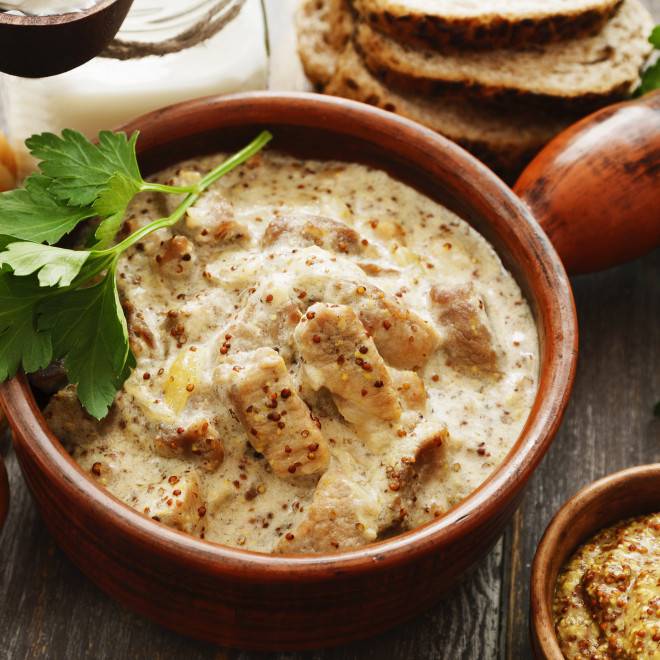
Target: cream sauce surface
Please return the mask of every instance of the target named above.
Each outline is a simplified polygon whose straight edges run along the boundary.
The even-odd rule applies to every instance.
[[[358,546],[430,521],[466,497],[494,470],[514,444],[529,414],[537,390],[538,338],[530,308],[491,246],[463,220],[426,196],[375,168],[339,162],[304,161],[270,150],[223,178],[198,201],[179,225],[150,236],[123,257],[118,276],[137,366],[119,393],[107,419],[97,423],[83,413],[70,386],[53,397],[46,412],[49,422],[77,463],[115,496],[149,517],[207,540],[264,552],[319,552]],[[127,232],[169,212],[178,201],[145,193],[134,200],[127,222]],[[162,182],[189,183],[221,161],[221,154],[179,164],[154,178]]]

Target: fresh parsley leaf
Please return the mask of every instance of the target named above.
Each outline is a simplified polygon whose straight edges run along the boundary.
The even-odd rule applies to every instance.
[[[198,184],[187,188],[144,182],[138,168],[135,153],[136,133],[129,140],[124,134],[100,133],[98,147],[78,133],[66,130],[61,137],[50,134],[35,135],[27,142],[33,154],[44,161],[40,165],[42,173],[29,178],[24,189],[0,195],[0,382],[14,375],[20,367],[29,373],[45,367],[55,358],[62,358],[71,383],[76,384],[79,399],[88,412],[99,419],[105,416],[118,391],[137,364],[129,348],[127,324],[119,300],[116,282],[116,265],[120,254],[154,231],[175,225],[210,185],[260,151],[273,137],[265,130],[248,145],[206,174]],[[178,207],[169,215],[142,226],[115,246],[109,247],[122,223],[128,204],[138,191],[185,195]],[[70,250],[51,246],[80,222],[95,215],[102,219],[95,236],[97,243],[92,250]]]
[[[0,253],[0,266],[5,265],[9,266],[17,276],[23,276],[38,272],[38,280],[41,287],[69,286],[77,275],[90,254],[90,252],[65,249],[31,242],[15,242],[8,245],[5,251]]]
[[[16,242],[15,238],[10,236],[0,235],[0,252],[6,248],[9,244]],[[3,272],[3,268],[0,267],[0,272]]]
[[[128,139],[125,133],[100,132],[99,137],[99,144],[95,145],[79,132],[65,128],[61,137],[51,133],[45,133],[33,136],[27,140],[26,144],[33,155],[41,160],[39,165],[41,172],[52,180],[48,190],[58,199],[76,206],[91,206],[108,185],[109,180],[116,174],[120,174],[133,181],[139,188],[143,182],[138,166],[135,149],[138,133],[136,132]]]
[[[647,67],[642,76],[640,85],[635,92],[635,96],[642,95],[660,88],[660,59],[657,59],[655,63]],[[660,25],[656,25],[652,31],[648,41],[656,48],[660,50]]]
[[[0,273],[0,382],[14,376],[21,366],[28,373],[44,368],[52,361],[52,348],[49,334],[38,331],[36,324],[36,308],[46,295],[34,277],[20,278],[8,273]]]
[[[646,69],[642,76],[642,80],[637,94],[644,94],[660,88],[660,59],[657,62]]]
[[[29,240],[39,243],[44,242],[51,244],[55,243],[72,230],[80,222],[95,215],[95,211],[90,207],[73,206],[53,198],[48,191],[51,180],[41,175],[33,175],[26,180],[26,189],[18,189],[0,194],[0,235],[14,236],[14,239]]]
[[[648,41],[657,49],[660,49],[660,23],[654,27]]]
[[[122,174],[115,174],[109,181],[107,186],[100,194],[94,203],[94,208],[97,214],[104,219],[96,229],[95,236],[98,242],[97,247],[106,247],[111,244],[120,228],[128,205],[135,195],[140,191],[140,187],[134,179],[130,179]]]
[[[88,412],[99,420],[105,416],[116,395],[135,362],[129,348],[127,325],[117,292],[114,269],[111,268],[100,282],[92,286],[67,292],[44,302],[40,307],[40,329],[49,331],[52,335],[54,358],[63,358],[69,381],[76,384],[78,397]]]

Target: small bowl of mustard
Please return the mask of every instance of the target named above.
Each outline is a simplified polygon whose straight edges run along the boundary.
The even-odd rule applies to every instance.
[[[538,547],[532,566],[530,616],[532,642],[536,658],[550,660],[592,657],[623,658],[655,658],[660,652],[660,463],[630,468],[605,477],[584,488],[566,502],[550,522]]]

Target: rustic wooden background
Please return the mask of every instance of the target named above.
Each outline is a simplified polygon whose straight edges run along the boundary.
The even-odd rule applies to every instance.
[[[458,590],[425,615],[378,638],[332,650],[303,654],[256,654],[222,649],[172,634],[120,607],[93,586],[59,551],[44,528],[22,480],[8,437],[0,438],[0,452],[6,458],[12,493],[11,513],[0,541],[0,658],[114,659],[118,658],[252,660],[436,660],[505,658],[519,660],[531,657],[528,635],[528,585],[530,566],[537,543],[554,512],[575,490],[599,477],[624,467],[660,461],[660,419],[653,416],[653,407],[660,399],[660,250],[639,261],[605,273],[577,278],[573,280],[581,331],[579,368],[573,397],[560,433],[531,483],[519,512],[499,543]],[[280,0],[271,0],[273,29],[281,26]],[[647,1],[660,21],[660,0]]]

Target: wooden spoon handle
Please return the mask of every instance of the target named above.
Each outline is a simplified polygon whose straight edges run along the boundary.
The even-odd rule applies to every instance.
[[[607,107],[587,117],[560,134],[543,149],[521,175],[514,189],[529,207],[552,241],[569,273],[574,274],[601,270],[641,256],[660,245],[660,91],[635,100]]]

